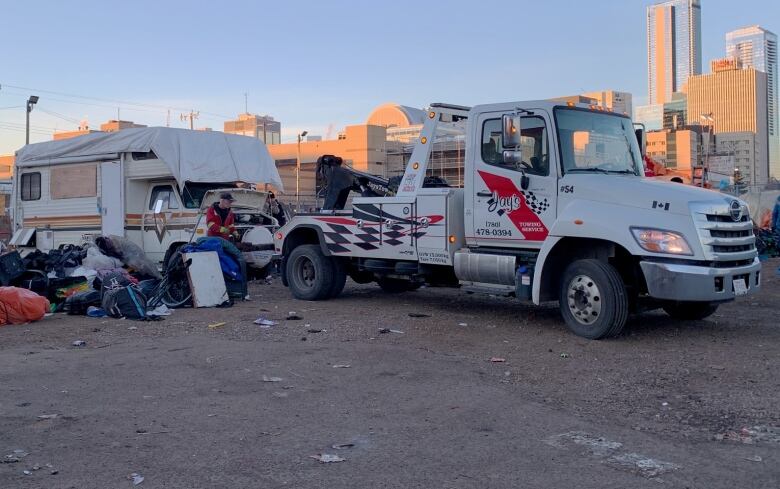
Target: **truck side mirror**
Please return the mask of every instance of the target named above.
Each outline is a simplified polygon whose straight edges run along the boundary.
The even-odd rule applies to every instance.
[[[635,130],[635,134],[640,148],[642,157],[646,156],[646,138],[645,129],[643,125],[635,124],[634,126]]]
[[[503,131],[502,138],[503,147],[506,148],[516,149],[520,147],[521,143],[521,119],[519,115],[509,114],[504,114],[502,120]]]

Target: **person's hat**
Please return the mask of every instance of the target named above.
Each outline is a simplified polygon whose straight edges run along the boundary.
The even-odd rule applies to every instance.
[[[220,194],[220,199],[222,200],[226,200],[231,201],[231,202],[235,200],[229,192],[224,192]]]

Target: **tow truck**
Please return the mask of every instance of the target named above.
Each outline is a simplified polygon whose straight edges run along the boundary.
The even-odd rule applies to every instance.
[[[411,291],[423,285],[446,286],[507,296],[537,304],[557,300],[562,317],[571,331],[590,340],[611,337],[621,333],[629,314],[662,308],[673,318],[691,320],[707,318],[721,304],[760,290],[760,268],[749,210],[743,201],[714,191],[645,178],[641,146],[630,118],[598,107],[548,101],[502,103],[470,107],[432,103],[395,196],[354,198],[350,210],[331,209],[311,214],[299,214],[274,234],[275,250],[282,255],[282,280],[297,300],[330,300],[342,293],[347,275],[359,283],[376,282],[387,293]],[[465,122],[464,188],[427,188],[423,185],[437,125]]]

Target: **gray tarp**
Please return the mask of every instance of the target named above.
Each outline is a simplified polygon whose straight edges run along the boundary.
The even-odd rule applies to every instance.
[[[283,191],[282,182],[273,160],[264,144],[258,139],[213,131],[197,131],[160,127],[127,129],[109,133],[94,133],[70,139],[45,142],[28,145],[18,151],[16,157],[16,166],[21,168],[43,164],[57,164],[64,159],[78,158],[128,152],[154,152],[169,168],[181,186],[186,182],[227,182],[268,183]]]

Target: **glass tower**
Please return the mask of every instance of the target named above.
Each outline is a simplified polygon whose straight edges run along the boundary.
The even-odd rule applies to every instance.
[[[738,60],[744,69],[752,67],[759,71],[765,72],[767,76],[767,120],[769,144],[769,167],[770,176],[780,179],[780,133],[778,107],[778,46],[777,35],[756,25],[736,30],[726,34],[726,40],[727,56]]]
[[[673,93],[681,91],[689,76],[700,74],[702,70],[701,35],[701,9],[700,0],[670,0],[647,7],[648,78],[648,86],[649,104],[663,104],[671,101]]]

